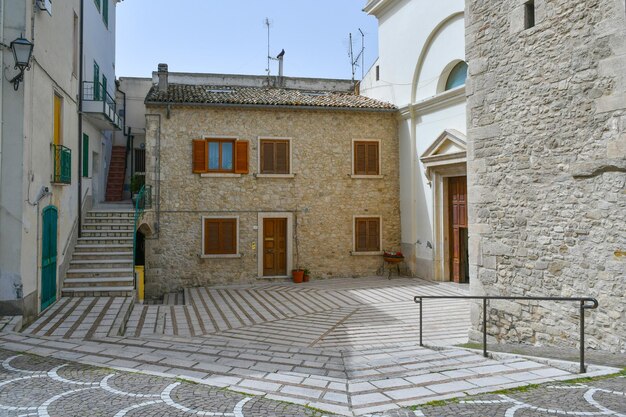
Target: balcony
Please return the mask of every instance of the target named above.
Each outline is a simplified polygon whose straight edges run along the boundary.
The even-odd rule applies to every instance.
[[[83,113],[94,125],[103,130],[122,130],[123,122],[117,111],[117,105],[115,101],[106,90],[104,84],[84,81],[82,91]]]
[[[54,163],[53,176],[52,183],[61,184],[71,184],[71,149],[61,145],[52,145],[53,151],[53,157]]]

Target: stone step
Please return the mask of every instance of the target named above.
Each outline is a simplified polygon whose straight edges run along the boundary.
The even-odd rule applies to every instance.
[[[90,253],[88,254],[97,253],[102,253],[117,252],[121,251],[128,250],[132,251],[133,248],[132,241],[131,244],[81,244],[77,244],[75,248],[75,253]]]
[[[81,234],[83,238],[95,237],[108,238],[133,237],[133,233],[132,230],[83,230]]]
[[[90,225],[98,225],[121,224],[127,224],[131,226],[134,225],[134,216],[129,217],[122,217],[124,218],[116,217],[85,217],[83,220],[83,226]]]
[[[134,210],[128,209],[124,209],[125,210],[102,211],[95,210],[89,211],[87,217],[132,217],[134,214]]]
[[[132,276],[129,277],[113,277],[91,278],[66,278],[64,281],[64,289],[73,288],[80,287],[78,288],[86,287],[90,287],[92,290],[96,288],[109,287],[116,287],[133,286],[134,280]]]
[[[102,287],[82,287],[62,288],[62,296],[69,297],[99,297],[103,296],[116,297],[130,297],[134,296],[134,286],[104,286]]]
[[[116,259],[122,260],[129,259],[132,261],[133,251],[102,251],[100,252],[74,252],[73,256],[73,260],[81,261],[84,260],[89,260],[97,263],[100,260],[112,260]]]
[[[66,278],[89,278],[112,277],[122,277],[130,275],[132,276],[133,271],[131,266],[130,268],[83,268],[69,269],[66,273]]]
[[[70,268],[81,269],[89,268],[98,269],[105,269],[109,268],[114,269],[125,269],[132,268],[133,264],[132,253],[130,257],[122,258],[107,258],[95,260],[93,259],[77,259],[76,260],[74,256],[70,262]]]
[[[133,241],[133,236],[129,237],[84,237],[78,238],[78,244],[101,244],[105,245],[120,244],[128,244],[132,245]]]
[[[83,223],[82,229],[83,233],[93,231],[131,231],[132,233],[133,227],[133,222],[129,222],[123,223],[100,223],[96,222],[90,223]]]

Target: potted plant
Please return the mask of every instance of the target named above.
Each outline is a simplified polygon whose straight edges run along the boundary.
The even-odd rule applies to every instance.
[[[304,269],[300,268],[298,268],[292,270],[292,274],[293,282],[296,283],[302,283],[304,278]]]
[[[384,251],[383,254],[384,261],[390,263],[398,263],[403,262],[404,258],[403,254],[399,251],[393,252],[395,251]]]
[[[304,271],[303,281],[305,282],[309,282],[310,278],[310,272],[309,270],[305,268]]]

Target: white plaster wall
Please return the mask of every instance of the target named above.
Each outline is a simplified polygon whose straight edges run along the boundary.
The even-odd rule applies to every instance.
[[[55,2],[52,16],[37,10],[35,17],[33,62],[31,70],[25,74],[25,81],[21,87],[25,92],[23,157],[22,174],[24,179],[22,183],[23,207],[22,216],[21,271],[24,296],[40,289],[41,269],[41,212],[45,206],[52,204],[59,209],[57,244],[57,267],[61,266],[66,260],[70,236],[77,218],[78,166],[77,101],[78,84],[73,72],[73,50],[61,45],[72,45],[74,13],[79,14],[79,0]],[[53,155],[51,147],[53,140],[53,106],[55,93],[63,98],[62,117],[62,144],[72,150],[72,179],[70,185],[55,185],[51,183],[53,171]],[[42,186],[48,187],[53,194],[39,201],[39,207],[31,205]],[[30,27],[30,15],[33,11],[29,7],[26,26]],[[57,272],[57,288],[59,291],[61,274]]]
[[[425,278],[433,278],[433,251],[428,244],[433,247],[433,201],[432,192],[419,157],[446,128],[466,133],[465,103],[438,105],[435,109],[421,110],[424,101],[438,102],[438,85],[442,75],[452,62],[464,59],[465,42],[463,13],[466,3],[462,0],[444,0],[435,2],[428,0],[399,0],[388,2],[392,5],[375,14],[379,22],[379,58],[361,82],[361,94],[374,98],[394,103],[403,115],[399,122],[402,247],[410,267],[415,275]],[[379,66],[380,79],[376,81],[376,66]]]
[[[379,23],[378,37],[379,53],[379,58],[364,78],[361,85],[361,94],[393,103],[401,107],[410,103],[417,63],[428,37],[442,21],[454,14],[464,12],[465,0],[400,0],[382,14],[377,16]],[[447,47],[436,51],[445,53],[445,49],[455,44],[463,51],[464,45],[464,34],[459,38],[449,38]],[[378,64],[380,68],[380,81],[375,81],[375,68]]]
[[[109,0],[109,13],[108,28],[104,23],[101,11],[99,12],[93,0],[84,0],[84,40],[83,77],[84,81],[93,81],[93,69],[94,59],[100,67],[100,83],[103,75],[107,77],[107,92],[115,99],[115,42],[116,10],[117,0]]]

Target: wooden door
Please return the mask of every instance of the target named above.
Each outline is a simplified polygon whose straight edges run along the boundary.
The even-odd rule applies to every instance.
[[[287,218],[263,218],[263,276],[282,276],[287,275],[286,265],[287,253],[286,247],[287,235]]]
[[[52,304],[56,299],[57,258],[57,234],[58,212],[56,207],[52,206],[47,206],[43,211],[42,250],[42,259],[41,310],[43,310]]]
[[[450,228],[450,242],[451,280],[455,282],[466,282],[468,269],[467,248],[468,244],[467,223],[467,187],[466,176],[461,177],[452,177],[448,179],[449,206],[450,208],[449,218]]]

